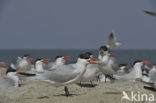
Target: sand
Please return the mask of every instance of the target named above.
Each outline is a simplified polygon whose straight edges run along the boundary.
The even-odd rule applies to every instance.
[[[144,89],[143,86],[146,85],[140,82],[122,82],[116,81],[113,83],[107,82],[109,83],[99,82],[95,82],[93,83],[97,86],[93,87],[90,87],[90,85],[86,84],[83,85],[83,87],[78,86],[80,85],[74,84],[68,86],[69,91],[71,94],[71,96],[67,97],[64,94],[64,87],[53,87],[50,83],[44,82],[28,82],[22,81],[24,82],[20,82],[21,86],[22,87],[16,88],[0,89],[0,103],[121,103],[121,97],[123,96],[122,91],[124,91],[128,93],[128,94],[132,91],[137,92],[135,91],[140,91],[141,93],[152,94],[156,97],[156,92],[149,91]],[[147,102],[133,102],[126,100],[124,100],[123,103],[149,103]],[[154,102],[149,102],[152,103],[156,103],[156,101]]]

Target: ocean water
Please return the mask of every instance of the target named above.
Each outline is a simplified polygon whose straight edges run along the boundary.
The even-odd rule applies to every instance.
[[[98,50],[94,49],[71,49],[73,50],[67,49],[69,50],[0,50],[0,61],[3,61],[8,63],[9,65],[12,61],[13,63],[15,62],[17,57],[19,56],[23,56],[25,54],[29,54],[32,56],[30,57],[39,58],[50,58],[53,62],[55,58],[57,56],[70,56],[70,61],[67,62],[69,63],[76,62],[77,58],[79,54],[84,52],[89,51],[93,53],[94,57],[97,57],[98,55]],[[156,50],[111,50],[110,52],[115,54],[116,55],[115,57],[118,63],[125,63],[132,64],[134,61],[139,60],[147,60],[153,63],[156,63]]]

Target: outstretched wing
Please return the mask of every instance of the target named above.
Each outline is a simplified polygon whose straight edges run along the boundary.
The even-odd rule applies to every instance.
[[[154,12],[144,10],[144,14],[145,13],[149,15],[154,16],[156,17],[156,13]]]
[[[114,35],[114,32],[112,31],[109,36],[108,41],[108,45],[111,47],[115,46],[116,39]]]

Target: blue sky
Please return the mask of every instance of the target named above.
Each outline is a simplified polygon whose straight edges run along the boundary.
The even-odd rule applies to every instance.
[[[81,49],[97,49],[101,45],[103,45],[107,43],[108,36],[113,28],[116,36],[119,41],[122,41],[126,44],[119,49],[156,49],[156,18],[143,13],[143,10],[156,11],[155,7],[156,3],[154,0],[1,0],[0,5],[0,12],[1,16],[0,19],[0,49]]]

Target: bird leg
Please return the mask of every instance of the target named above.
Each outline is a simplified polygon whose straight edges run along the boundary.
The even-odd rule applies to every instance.
[[[98,75],[97,78],[97,82],[100,82],[100,75]]]
[[[105,82],[106,84],[107,75],[105,75]]]
[[[94,87],[94,85],[93,85],[91,80],[90,79],[91,86]]]
[[[79,83],[82,88],[81,80],[80,83]]]
[[[68,98],[69,95],[69,92],[67,86],[64,87],[65,93],[65,94]]]

